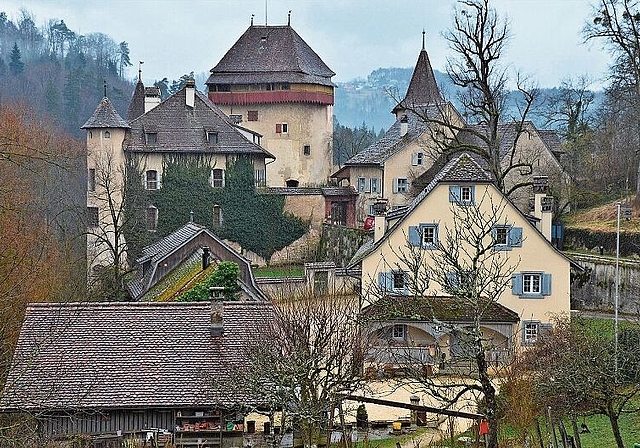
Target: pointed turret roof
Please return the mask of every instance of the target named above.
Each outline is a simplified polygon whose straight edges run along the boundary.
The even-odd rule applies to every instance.
[[[129,106],[127,114],[127,120],[130,121],[144,114],[145,88],[143,82],[139,79],[137,83]]]
[[[439,90],[429,58],[428,54],[424,46],[424,39],[423,46],[421,50],[408,88],[404,99],[393,109],[392,113],[396,113],[399,110],[421,105],[429,105],[441,103],[443,100]]]
[[[96,128],[130,128],[129,124],[120,116],[109,99],[105,95],[90,118],[87,121],[81,128],[83,129]]]
[[[229,50],[212,70],[207,84],[216,84],[220,83],[239,84],[262,82],[278,82],[309,83],[333,86],[331,79],[335,74],[297,33],[290,25],[280,26],[257,26],[251,25]]]

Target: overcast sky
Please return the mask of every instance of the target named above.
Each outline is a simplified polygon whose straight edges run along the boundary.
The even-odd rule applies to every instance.
[[[0,9],[16,20],[22,7],[34,14],[36,25],[41,26],[50,18],[64,19],[69,28],[82,34],[99,31],[111,36],[117,42],[128,41],[131,51],[131,60],[135,65],[127,71],[130,78],[137,76],[137,61],[143,60],[143,79],[147,85],[166,76],[171,80],[189,72],[208,72],[249,26],[251,15],[255,14],[255,24],[265,24],[265,4],[269,25],[287,24],[287,11],[292,10],[291,25],[321,57],[336,74],[333,81],[346,81],[359,76],[364,77],[378,67],[414,67],[421,46],[422,30],[426,30],[426,46],[434,69],[444,70],[446,58],[452,55],[441,35],[452,23],[453,0],[136,0],[3,0]],[[592,9],[590,0],[493,0],[492,5],[510,21],[512,36],[504,62],[528,76],[542,87],[556,86],[568,76],[590,75],[597,87],[603,83],[609,59],[599,42],[584,44],[581,30]]]

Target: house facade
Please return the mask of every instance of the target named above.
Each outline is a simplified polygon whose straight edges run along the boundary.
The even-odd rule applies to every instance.
[[[252,24],[211,71],[207,81],[208,97],[236,122],[262,135],[264,147],[276,157],[269,169],[267,184],[273,187],[314,187],[326,185],[333,168],[333,158],[332,153],[334,86],[330,78],[335,74],[289,24],[285,26],[259,26]]]
[[[124,250],[125,241],[118,228],[124,219],[123,198],[126,182],[136,182],[135,175],[126,170],[137,171],[140,176],[137,180],[142,189],[149,191],[163,189],[163,170],[166,162],[172,160],[198,160],[210,166],[210,184],[212,188],[222,188],[225,184],[225,173],[228,166],[240,157],[248,158],[253,166],[257,185],[264,185],[266,181],[266,166],[273,156],[260,146],[260,135],[236,125],[204,95],[196,90],[194,80],[189,80],[181,90],[162,102],[156,88],[145,88],[139,79],[126,120],[120,117],[106,96],[83,127],[86,131],[88,183],[87,187],[88,233],[87,259],[91,275],[96,267],[112,265],[116,257],[121,264],[127,259]],[[159,210],[154,203],[147,203],[144,212],[146,229],[152,232],[156,230]],[[220,210],[212,210],[212,214],[221,214]]]
[[[430,345],[448,356],[454,356],[456,351],[455,332],[443,331],[442,323],[463,322],[468,313],[464,305],[451,308],[442,305],[463,292],[457,289],[467,281],[476,282],[484,274],[482,294],[488,301],[483,313],[482,329],[488,334],[496,334],[495,340],[505,347],[516,348],[534,343],[539,335],[549,326],[554,315],[570,312],[570,260],[551,245],[551,209],[548,205],[550,199],[542,188],[535,195],[535,216],[526,216],[496,188],[488,171],[471,154],[463,153],[451,160],[422,192],[405,208],[376,216],[373,239],[360,248],[351,262],[351,268],[361,268],[361,292],[364,304],[373,307],[381,300],[391,307],[404,303],[414,303],[414,309],[401,308],[394,318],[381,322],[389,337],[427,350]],[[480,235],[475,244],[486,249],[473,265],[470,258],[475,249],[469,245],[470,235]],[[479,297],[474,305],[478,313]],[[430,308],[431,314],[423,311]]]

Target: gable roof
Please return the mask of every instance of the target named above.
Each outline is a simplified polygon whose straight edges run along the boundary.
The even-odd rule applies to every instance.
[[[4,410],[158,408],[213,406],[246,399],[242,390],[215,391],[211,384],[211,377],[228,375],[229,364],[243,363],[244,351],[236,349],[247,342],[248,330],[242,330],[239,325],[251,327],[251,323],[268,321],[270,314],[270,303],[253,302],[240,304],[225,302],[222,306],[223,337],[211,335],[212,304],[207,302],[187,303],[127,302],[103,303],[29,304],[3,393],[0,398],[0,408]]]
[[[479,316],[483,322],[505,322],[514,323],[520,320],[517,313],[494,301],[486,300],[479,301],[477,309],[472,308],[469,304],[450,297],[418,297],[393,295],[384,298],[364,308],[362,314],[371,321],[408,321],[432,321],[436,320],[450,322],[471,322]]]
[[[404,99],[393,108],[392,113],[396,113],[399,110],[415,107],[421,105],[437,104],[443,102],[443,99],[436,82],[433,70],[426,49],[425,51],[424,44],[420,53],[415,67]]]
[[[80,129],[103,128],[130,128],[129,124],[118,114],[110,100],[105,95],[102,99],[94,111],[92,115]]]
[[[125,143],[125,150],[133,152],[158,153],[190,153],[235,154],[257,155],[269,158],[275,158],[270,153],[260,146],[248,140],[228,117],[202,93],[195,90],[194,108],[186,105],[186,84],[182,89],[141,116],[131,121],[131,132]],[[157,143],[147,145],[145,136],[148,132],[157,133]],[[207,140],[207,132],[217,132],[217,143],[209,144]]]
[[[257,26],[251,25],[227,52],[212,70],[206,84],[248,84],[278,82],[307,83],[333,86],[331,79],[335,74],[297,33],[291,26]]]
[[[187,250],[179,261],[191,263],[202,257],[202,245],[198,241],[206,241],[211,251],[211,256],[215,259],[236,262],[240,270],[238,281],[239,285],[248,296],[255,300],[266,301],[267,297],[257,285],[251,267],[251,262],[244,257],[205,227],[190,221],[165,237],[150,245],[143,248],[141,256],[136,261],[138,272],[135,278],[126,285],[132,298],[139,299],[164,277],[156,278],[157,267],[175,253]],[[146,270],[143,265],[147,263],[150,265]]]

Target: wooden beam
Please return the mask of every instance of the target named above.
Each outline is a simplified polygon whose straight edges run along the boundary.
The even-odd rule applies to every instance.
[[[405,403],[388,400],[366,397],[351,395],[339,395],[340,398],[347,400],[370,403],[375,404],[392,407],[401,408],[417,411],[423,411],[438,414],[476,420],[485,419],[486,417],[481,414],[472,413],[447,409],[437,408],[428,406],[416,405],[409,403]]]

